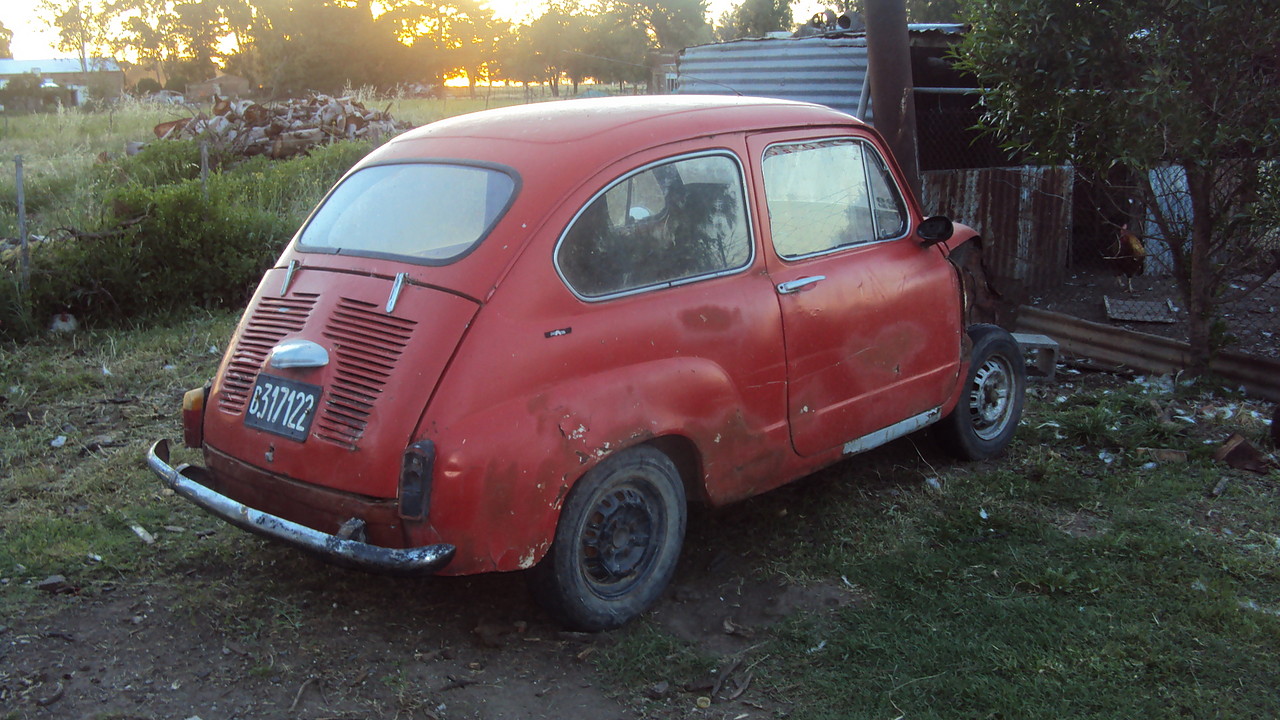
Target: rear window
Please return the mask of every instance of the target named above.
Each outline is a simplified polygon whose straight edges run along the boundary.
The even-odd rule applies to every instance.
[[[414,163],[370,166],[351,174],[333,191],[303,229],[298,243],[305,249],[324,249],[355,254],[395,255],[427,262],[446,262],[461,256],[482,240],[508,206],[517,187],[513,176],[492,168],[454,164]]]

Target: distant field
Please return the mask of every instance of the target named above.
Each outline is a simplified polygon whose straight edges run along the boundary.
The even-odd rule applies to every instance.
[[[14,157],[22,157],[29,232],[42,236],[62,227],[79,228],[90,226],[98,211],[91,170],[102,154],[123,153],[127,143],[155,141],[154,128],[156,124],[208,111],[208,106],[163,105],[125,99],[109,110],[88,112],[75,109],[43,114],[4,116],[0,119],[0,141],[4,150],[0,162],[0,237],[13,238],[18,236]],[[444,99],[371,96],[366,93],[357,93],[366,106],[389,110],[394,117],[417,126],[459,114],[524,102],[524,91],[508,88],[496,90],[487,97],[483,89],[477,89],[477,98],[455,97],[455,93],[466,95],[466,89],[455,89]]]

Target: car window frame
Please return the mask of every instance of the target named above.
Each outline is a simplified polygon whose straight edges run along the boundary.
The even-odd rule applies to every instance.
[[[841,134],[814,137],[792,138],[767,142],[761,150],[759,158],[761,197],[765,222],[769,223],[768,244],[773,256],[784,263],[795,263],[811,259],[902,240],[912,235],[913,219],[912,206],[900,183],[894,167],[880,150],[877,144],[869,138],[853,134]],[[768,184],[764,166],[766,156],[770,149],[779,146],[843,141],[851,141],[873,151],[880,160],[891,181],[891,188],[897,192],[904,218],[904,230],[900,235],[851,244],[844,244],[811,253],[787,256],[778,251],[774,238],[772,220],[768,206]],[[868,194],[871,190],[867,156],[864,151],[862,162],[864,176],[867,180]],[[878,228],[879,222],[873,207],[871,214],[873,226]]]
[[[523,187],[522,177],[515,168],[498,163],[455,158],[431,157],[427,158],[397,159],[357,165],[339,179],[313,208],[293,236],[291,244],[298,252],[306,253],[387,260],[422,266],[441,267],[452,265],[464,259],[483,245],[517,200]],[[508,176],[513,182],[512,190],[506,202],[472,244],[465,251],[447,258],[423,258],[381,251],[323,247],[303,244],[300,240],[316,215],[338,189],[352,175],[369,168],[399,165],[447,165],[477,168],[496,171]]]
[[[737,152],[729,148],[709,148],[665,157],[637,166],[611,180],[582,203],[561,231],[552,250],[553,267],[563,286],[578,300],[589,303],[600,303],[747,272],[755,263],[757,256],[757,243],[753,217],[751,196],[753,192],[745,164]],[[581,217],[595,202],[613,189],[629,179],[660,166],[673,164],[704,157],[725,157],[730,159],[736,167],[740,184],[742,207],[749,252],[746,259],[740,266],[643,286],[601,295],[583,295],[566,276],[560,262],[560,251],[570,232]]]

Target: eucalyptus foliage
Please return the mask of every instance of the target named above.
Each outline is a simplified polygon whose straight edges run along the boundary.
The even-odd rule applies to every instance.
[[[975,73],[984,92],[985,126],[1012,147],[1041,162],[1074,164],[1082,173],[1096,178],[1121,177],[1149,218],[1144,233],[1167,245],[1189,320],[1194,363],[1201,366],[1221,343],[1213,332],[1216,307],[1255,290],[1280,268],[1280,187],[1275,170],[1280,148],[1280,0],[1237,2],[1224,0],[969,0],[966,10],[973,25],[958,53],[961,68]],[[1137,231],[1137,218],[1126,218]]]

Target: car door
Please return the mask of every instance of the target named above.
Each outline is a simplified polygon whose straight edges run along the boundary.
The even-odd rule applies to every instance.
[[[749,142],[766,247],[766,266],[774,285],[782,317],[788,380],[788,413],[793,446],[800,455],[814,455],[842,445],[846,453],[875,444],[874,437],[893,437],[929,423],[954,387],[959,367],[961,320],[960,294],[956,274],[937,247],[923,248],[913,234],[919,216],[872,137],[849,131],[816,136],[811,130],[754,135]]]

